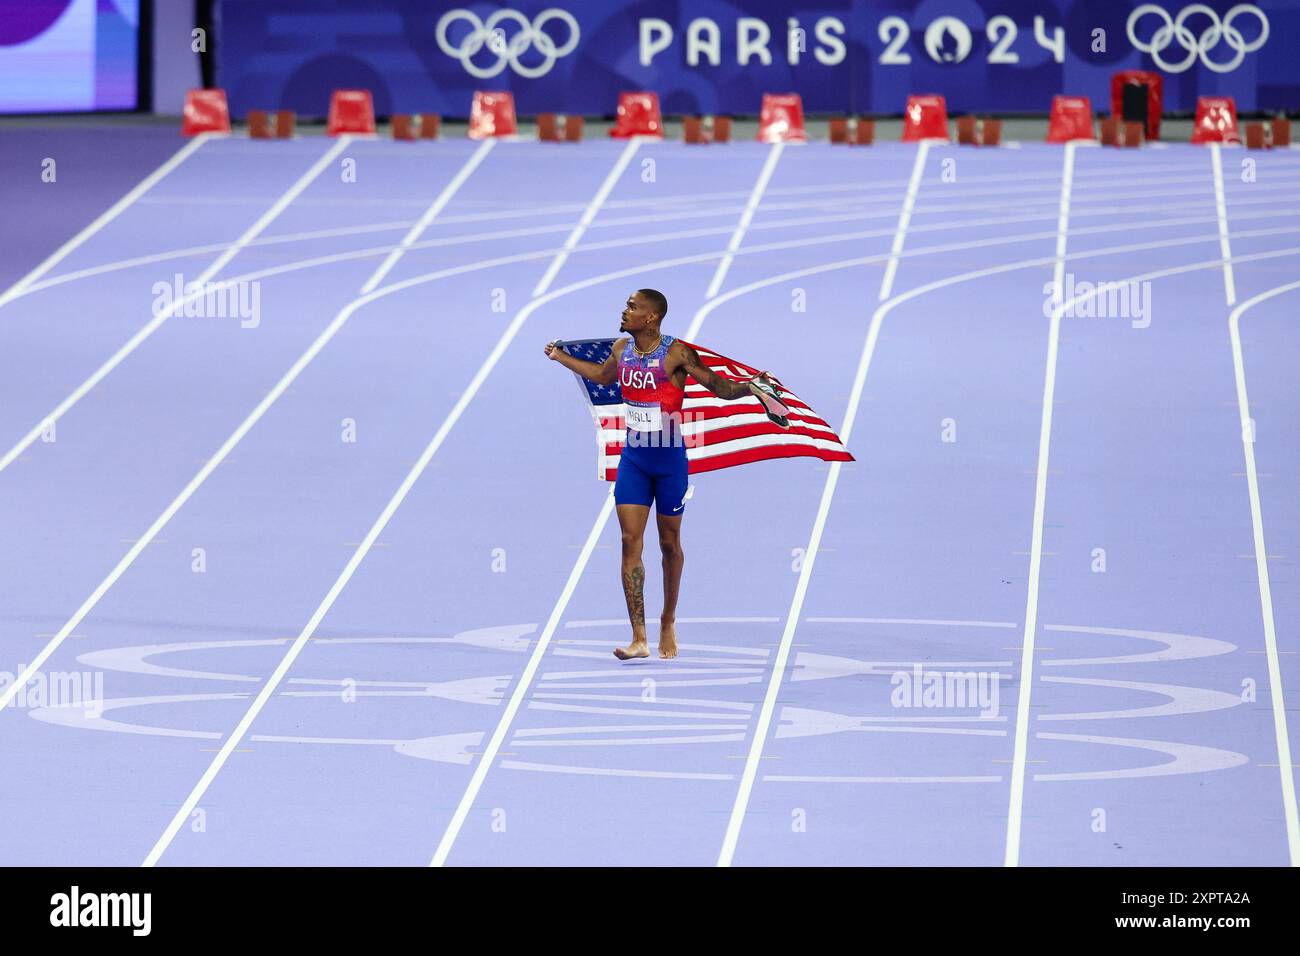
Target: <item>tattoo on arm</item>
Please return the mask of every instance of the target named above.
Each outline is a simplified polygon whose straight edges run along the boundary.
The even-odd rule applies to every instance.
[[[623,573],[623,585],[631,625],[644,625],[644,585],[645,571],[643,566],[637,566]]]
[[[752,394],[747,383],[734,381],[720,377],[708,367],[699,356],[695,349],[684,345],[685,355],[683,364],[688,374],[714,394],[725,400],[733,400],[743,398]]]

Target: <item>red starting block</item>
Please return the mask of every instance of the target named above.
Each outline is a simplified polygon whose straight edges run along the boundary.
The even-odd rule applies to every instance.
[[[1235,102],[1232,97],[1217,97],[1203,96],[1198,98],[1195,123],[1191,139],[1192,143],[1220,142],[1225,143],[1240,143],[1240,137]]]
[[[268,113],[263,110],[250,110],[245,118],[250,138],[255,139],[267,139],[272,138],[272,130]]]
[[[642,92],[624,92],[620,94],[614,127],[610,131],[610,137],[622,139],[638,136],[651,136],[663,138],[663,128],[659,102],[657,93],[641,91]]]
[[[370,90],[335,90],[332,94],[327,126],[327,135],[334,136],[345,134],[374,134],[376,129],[372,97]]]
[[[962,145],[978,145],[978,122],[976,117],[972,115],[958,116],[957,124],[958,143]]]
[[[1073,140],[1095,140],[1092,109],[1089,97],[1056,95],[1052,101],[1047,138],[1048,143],[1064,143]]]
[[[948,125],[945,98],[941,95],[909,95],[905,111],[902,141],[907,142],[925,139],[936,139],[949,140]]]
[[[409,114],[394,114],[391,118],[391,131],[394,140],[403,141],[415,141],[417,137],[418,125]]]
[[[231,129],[226,95],[224,89],[215,88],[211,89],[193,89],[188,91],[184,107],[181,132],[183,136],[191,136],[208,132],[229,133]]]
[[[767,143],[788,142],[807,142],[807,135],[805,131],[801,96],[795,93],[781,94],[768,94],[764,93],[762,100],[758,141]]]
[[[473,98],[468,131],[468,136],[472,139],[482,139],[515,135],[517,131],[517,124],[513,94],[509,92],[496,92],[476,91]]]
[[[1100,121],[1100,144],[1103,146],[1119,146],[1118,129],[1118,120],[1113,116],[1103,117]]]
[[[1291,125],[1289,120],[1284,116],[1276,116],[1272,122],[1272,145],[1275,147],[1290,147],[1292,142],[1291,135]]]

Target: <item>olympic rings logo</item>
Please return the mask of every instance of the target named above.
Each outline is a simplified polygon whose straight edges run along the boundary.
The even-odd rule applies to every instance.
[[[463,9],[451,10],[439,19],[436,29],[436,42],[446,54],[460,60],[467,72],[476,77],[485,79],[499,75],[508,64],[518,75],[531,79],[543,76],[551,70],[557,59],[573,51],[578,43],[580,34],[577,20],[567,11],[557,8],[549,8],[540,12],[531,23],[525,15],[517,11],[506,9],[495,11],[484,22],[471,11]],[[550,20],[560,20],[568,27],[569,39],[559,47],[542,28]],[[458,45],[452,45],[447,36],[450,26],[460,20],[468,21],[471,29]],[[497,56],[496,63],[480,67],[472,58],[485,47]],[[523,64],[519,58],[531,48],[535,48],[545,59],[534,67]],[[502,24],[507,21],[517,25],[520,30],[507,40]]]
[[[1157,65],[1168,73],[1180,73],[1191,67],[1198,57],[1207,69],[1221,73],[1231,72],[1241,64],[1246,53],[1260,49],[1268,39],[1270,27],[1267,17],[1257,6],[1247,3],[1239,4],[1230,9],[1221,21],[1213,9],[1201,3],[1194,3],[1186,7],[1174,18],[1157,4],[1147,3],[1134,8],[1127,22],[1128,37],[1136,49],[1150,54]],[[1138,40],[1135,29],[1137,22],[1148,14],[1156,15],[1164,21],[1146,44]],[[1260,23],[1260,34],[1252,41],[1246,42],[1241,32],[1233,26],[1234,19],[1245,14],[1253,15]],[[1220,62],[1211,59],[1207,54],[1218,45],[1222,39],[1235,53],[1228,61]],[[1211,22],[1198,37],[1184,22],[1194,14],[1204,14]],[[1186,51],[1186,56],[1175,63],[1168,62],[1161,56],[1174,40]]]

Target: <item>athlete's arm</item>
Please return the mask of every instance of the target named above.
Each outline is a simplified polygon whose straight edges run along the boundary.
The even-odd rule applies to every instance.
[[[610,354],[603,364],[599,364],[574,358],[559,347],[556,342],[547,343],[544,350],[547,357],[561,364],[582,377],[598,384],[608,385],[613,383],[617,377],[617,368],[618,358],[626,344],[626,339],[620,339],[615,342]]]
[[[675,355],[674,368],[681,367],[693,378],[711,392],[721,398],[728,401],[753,396],[747,382],[737,382],[719,376],[706,365],[695,350],[683,342],[674,342],[671,350]]]

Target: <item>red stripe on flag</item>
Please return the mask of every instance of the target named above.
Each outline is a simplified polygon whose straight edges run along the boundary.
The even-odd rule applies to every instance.
[[[854,461],[853,457],[846,452],[803,445],[775,445],[742,450],[690,461],[689,474],[703,473],[736,465],[780,458],[801,457],[813,457],[828,461]]]
[[[780,436],[798,436],[833,441],[839,441],[833,434],[793,425],[787,429],[783,429],[769,421],[765,421],[716,429],[702,434],[705,440],[697,442],[688,441],[688,447],[707,447],[724,443],[733,440],[763,435]]]
[[[792,427],[783,429],[766,418],[766,409],[757,398],[746,398],[724,403],[688,375],[684,408],[690,419],[714,422],[739,415],[763,415],[763,420],[703,430],[688,437],[689,473],[695,474],[758,461],[782,458],[811,457],[826,461],[854,461],[853,456],[845,449],[829,424],[801,399],[781,385],[783,396],[793,412],[789,417]],[[691,343],[683,343],[695,349],[705,364],[718,375],[732,381],[744,381],[759,373],[757,369]],[[616,480],[617,461],[624,446],[624,441],[605,441],[602,434],[596,438],[608,460],[604,469],[606,480]],[[626,426],[622,415],[605,415],[597,419],[602,430],[622,433]],[[745,439],[755,440],[751,447],[710,454],[707,450]],[[820,447],[827,443],[834,443],[838,448]]]

